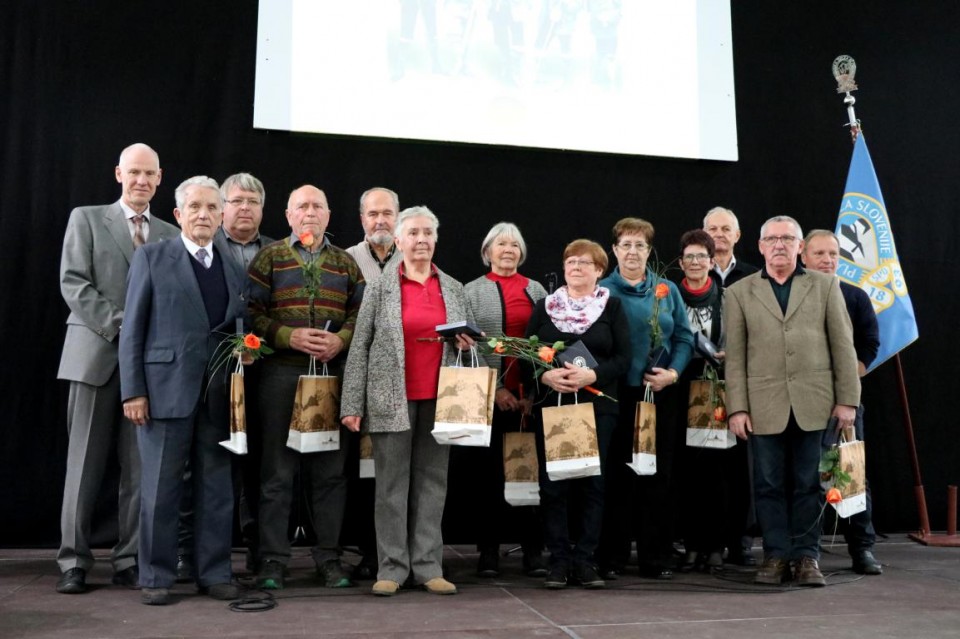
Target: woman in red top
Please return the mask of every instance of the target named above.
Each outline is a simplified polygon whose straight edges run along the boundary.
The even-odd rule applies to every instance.
[[[469,455],[474,464],[480,464],[476,485],[479,493],[477,529],[479,557],[477,572],[482,578],[499,576],[499,545],[502,533],[501,524],[511,514],[504,497],[503,433],[520,429],[522,416],[530,413],[530,401],[521,397],[521,374],[518,362],[491,354],[483,356],[487,365],[499,370],[490,447],[454,451],[453,455]],[[542,285],[518,273],[518,269],[527,257],[526,245],[519,229],[513,223],[501,222],[491,228],[481,246],[481,256],[484,264],[490,267],[490,272],[465,285],[464,294],[478,328],[489,336],[505,335],[523,338],[534,305],[547,294]],[[534,509],[525,507],[517,511],[516,532],[522,546],[524,571],[530,576],[546,576],[546,568],[542,558],[542,526]]]

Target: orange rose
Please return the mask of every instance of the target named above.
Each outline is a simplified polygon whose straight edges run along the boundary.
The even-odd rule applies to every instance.
[[[300,234],[299,239],[301,243],[304,247],[309,248],[313,246],[315,242],[315,237],[313,233],[309,231]]]
[[[716,422],[724,422],[727,418],[725,407],[721,405],[716,407],[713,412],[713,417]]]
[[[655,291],[655,297],[658,299],[662,299],[666,298],[669,294],[669,286],[665,283],[661,282],[656,286]]]
[[[255,350],[259,349],[261,345],[261,339],[251,332],[244,337],[243,342],[245,347],[251,349]]]
[[[835,487],[832,487],[827,491],[826,496],[826,501],[831,504],[835,505],[841,502],[843,498],[840,490]]]
[[[500,354],[504,353],[506,349],[505,348],[504,344],[501,342],[497,342],[493,349],[494,353]]]
[[[553,360],[556,353],[556,350],[548,346],[541,346],[538,351],[538,356],[540,360],[546,363],[551,363]]]

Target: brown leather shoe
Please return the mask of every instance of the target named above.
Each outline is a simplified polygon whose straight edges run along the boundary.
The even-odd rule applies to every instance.
[[[436,577],[429,580],[423,584],[424,589],[431,594],[444,595],[450,595],[457,594],[457,590],[456,586],[442,577]]]
[[[783,559],[777,558],[764,559],[754,578],[754,583],[760,584],[779,585],[789,577],[788,563]]]
[[[818,566],[817,560],[811,557],[803,557],[796,563],[795,568],[797,580],[797,585],[808,587],[823,587],[827,584]]]

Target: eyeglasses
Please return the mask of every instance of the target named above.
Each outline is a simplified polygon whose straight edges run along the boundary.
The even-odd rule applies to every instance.
[[[588,267],[594,265],[594,260],[585,259],[569,258],[563,262],[565,267],[572,268],[578,267],[581,268]]]
[[[778,242],[782,242],[784,246],[790,246],[797,242],[798,238],[796,236],[788,235],[784,235],[780,236],[767,236],[760,239],[762,243],[768,246],[775,246]]]
[[[687,263],[700,262],[705,262],[709,261],[710,257],[708,254],[702,253],[698,253],[696,254],[687,254],[682,256],[682,260]]]
[[[624,243],[619,243],[615,246],[626,252],[629,252],[634,249],[638,252],[643,252],[649,249],[651,245],[641,242],[632,243],[628,242],[622,242]]]
[[[245,204],[252,207],[261,205],[261,200],[254,198],[243,198],[239,197],[227,201],[226,203],[232,206],[238,207]]]

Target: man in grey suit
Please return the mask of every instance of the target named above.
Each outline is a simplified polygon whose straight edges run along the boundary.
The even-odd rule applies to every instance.
[[[148,145],[137,143],[123,149],[114,175],[122,187],[121,200],[111,205],[78,207],[72,211],[64,237],[60,276],[62,295],[70,310],[58,378],[70,381],[67,425],[69,434],[66,476],[61,516],[61,544],[57,557],[62,574],[56,586],[57,592],[74,594],[86,592],[86,575],[95,562],[88,543],[93,513],[111,451],[115,447],[120,467],[119,502],[119,539],[112,553],[113,583],[136,589],[138,583],[137,564],[140,468],[134,430],[123,417],[120,402],[120,383],[118,371],[118,337],[124,313],[128,269],[136,247],[146,242],[153,243],[178,235],[176,227],[152,216],[149,205],[162,178],[158,155]]]
[[[800,267],[796,260],[803,247],[801,226],[791,217],[779,216],[769,219],[761,228],[760,248],[766,267],[726,289],[723,313],[727,329],[726,360],[726,396],[730,430],[744,441],[752,434],[755,500],[758,520],[763,535],[764,559],[754,582],[777,585],[789,576],[788,561],[793,561],[798,585],[815,587],[826,585],[818,566],[821,500],[818,470],[823,432],[832,417],[840,428],[853,426],[861,392],[850,320],[836,277]]]
[[[209,363],[224,333],[233,333],[238,319],[245,316],[245,275],[231,259],[226,259],[212,241],[221,219],[222,201],[217,183],[204,175],[185,180],[177,189],[175,216],[182,229],[181,237],[137,252],[130,271],[127,311],[120,342],[121,395],[124,413],[136,426],[142,467],[139,560],[142,603],[155,606],[170,603],[169,589],[176,579],[178,517],[186,463],[191,462],[194,503],[194,554],[199,591],[216,599],[235,599],[240,592],[233,582],[230,560],[233,504],[230,453],[218,443],[228,437],[228,370],[209,371]]]

